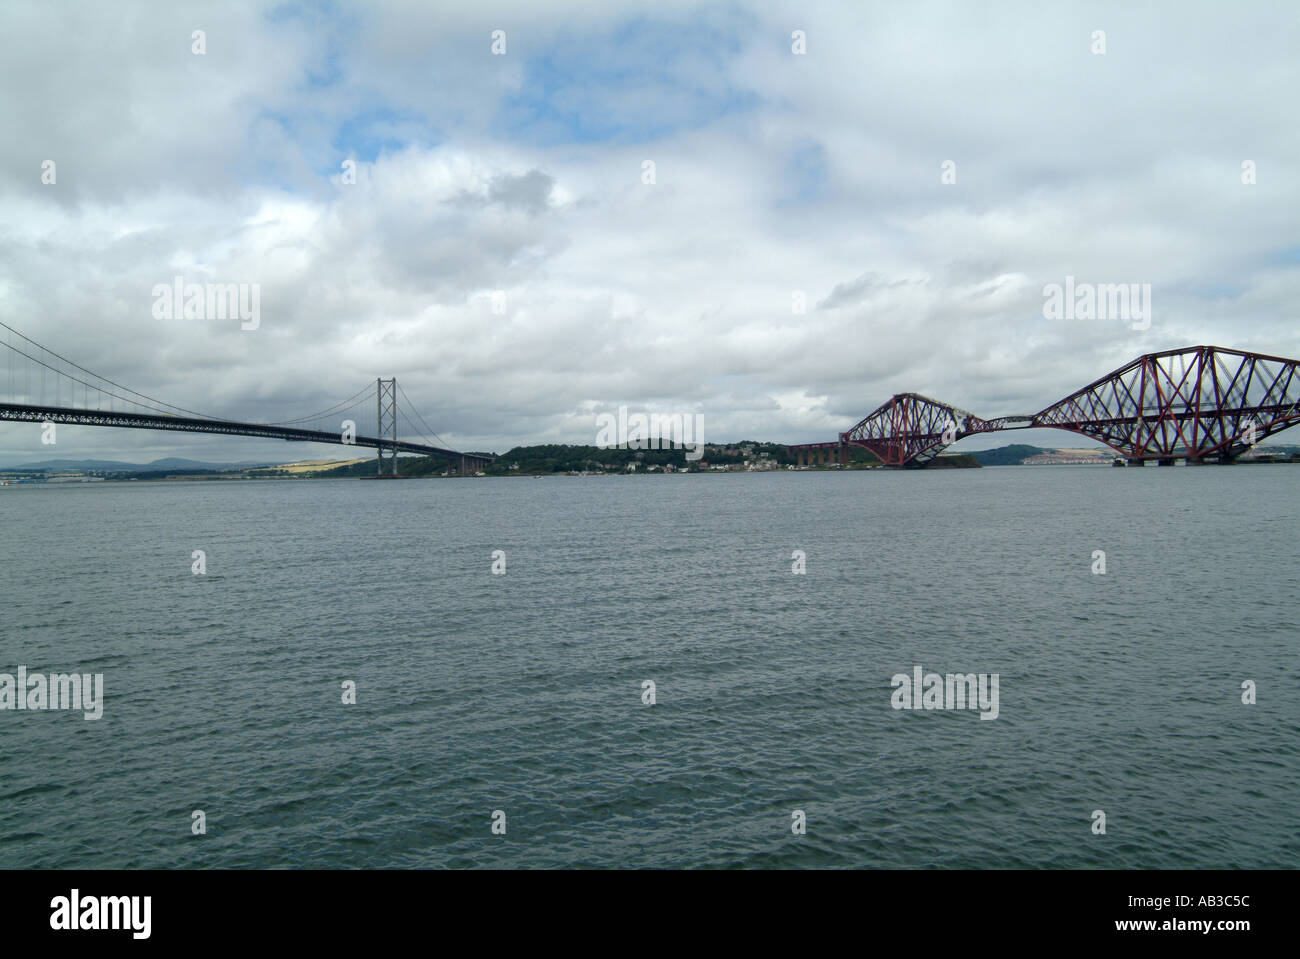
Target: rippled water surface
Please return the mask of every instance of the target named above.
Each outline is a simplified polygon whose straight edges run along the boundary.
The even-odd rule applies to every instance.
[[[1021,468],[911,473],[797,473],[664,477],[128,484],[0,488],[0,672],[103,672],[106,694],[101,721],[66,712],[0,711],[0,867],[1294,867],[1300,848],[1297,588],[1300,584],[1300,467]],[[1000,713],[892,710],[890,677],[920,664],[926,671],[1000,674]],[[194,809],[207,812],[208,835],[190,835]],[[792,810],[806,811],[807,836],[791,834]],[[194,549],[207,551],[207,575],[190,573]],[[356,681],[358,704],[342,705],[342,681]],[[1240,702],[1245,679],[1258,683],[1258,704]],[[506,836],[489,831],[495,809],[507,813]],[[489,572],[495,549],[506,551],[506,575]],[[645,679],[657,683],[657,705],[641,704]],[[1091,834],[1095,809],[1107,813],[1107,835]],[[807,574],[792,575],[792,551],[806,552]],[[1095,549],[1106,550],[1106,575],[1091,573]]]

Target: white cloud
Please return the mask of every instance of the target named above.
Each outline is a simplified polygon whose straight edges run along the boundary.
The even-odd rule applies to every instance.
[[[595,411],[624,404],[705,412],[711,437],[806,441],[832,437],[898,391],[918,391],[989,416],[1034,411],[1141,352],[1205,342],[1300,357],[1300,335],[1289,316],[1300,290],[1296,127],[1287,112],[1300,92],[1296,19],[1277,6],[1047,11],[1034,6],[738,4],[726,11],[696,4],[540,5],[524,2],[485,8],[342,4],[336,17],[287,15],[292,8],[6,5],[0,12],[0,83],[13,93],[0,104],[0,311],[12,326],[104,375],[183,406],[226,416],[277,421],[326,406],[391,373],[448,442],[475,449],[594,437]],[[264,321],[255,334],[224,321],[155,321],[149,291],[179,272],[196,281],[260,283]],[[1143,334],[1118,321],[1045,321],[1041,287],[1070,275],[1086,281],[1151,283],[1157,321]],[[87,429],[60,431],[61,455],[142,453],[240,459],[283,454],[261,443]],[[549,63],[609,81],[598,89],[565,86],[538,125],[520,122],[520,106]],[[0,457],[44,454],[28,427],[0,425]],[[608,141],[572,125],[575,102],[596,127],[618,130]],[[510,35],[507,57],[491,57],[488,34],[499,26]],[[712,57],[691,44],[689,30],[723,43]],[[807,30],[808,55],[790,54],[789,32]],[[1087,52],[1094,28],[1107,29],[1107,55]],[[40,162],[58,161],[58,185],[41,185]],[[189,53],[194,27],[207,30],[207,56]],[[1244,159],[1258,163],[1258,184],[1240,183]],[[356,160],[357,183],[342,184],[340,163]],[[940,183],[942,161],[956,163],[957,183]],[[656,162],[656,184],[640,182],[644,159]],[[491,312],[491,291],[505,291],[505,315]],[[805,291],[807,312],[792,312],[793,292]]]

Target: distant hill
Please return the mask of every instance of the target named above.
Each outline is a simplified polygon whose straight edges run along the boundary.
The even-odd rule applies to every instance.
[[[267,465],[263,462],[223,463],[210,463],[180,458],[171,457],[156,460],[146,465],[119,461],[58,459],[4,466],[0,468],[21,471],[87,470],[121,472],[146,472],[184,470],[217,470],[240,469]]]
[[[1043,448],[1023,444],[1015,444],[993,449],[974,452],[969,454],[982,465],[988,466],[1021,465],[1026,458],[1046,452]]]
[[[940,454],[926,464],[925,469],[931,469],[979,468],[982,464],[971,454],[957,453],[953,454]]]
[[[1021,444],[974,452],[969,454],[981,464],[987,466],[1022,465],[1027,458],[1042,454],[1062,452],[1056,449],[1047,449]],[[1255,449],[1258,454],[1272,454],[1276,456],[1287,456],[1300,451],[1300,446],[1277,444],[1262,444]],[[1115,457],[1120,455],[1105,447],[1096,447],[1097,451],[1107,457]]]

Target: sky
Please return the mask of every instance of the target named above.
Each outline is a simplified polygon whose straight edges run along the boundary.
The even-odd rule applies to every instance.
[[[391,375],[425,422],[453,448],[502,452],[519,444],[595,442],[598,414],[617,410],[701,414],[706,441],[828,442],[898,392],[919,392],[986,417],[1034,413],[1140,354],[1204,343],[1300,358],[1300,124],[1300,16],[1293,2],[1103,4],[806,2],[214,3],[5,2],[0,21],[0,319],[51,350],[132,389],[211,416],[274,423],[322,410]],[[147,431],[61,426],[52,449],[36,424],[0,423],[0,463],[66,458],[274,461],[346,456],[339,447]],[[258,328],[218,316],[158,318],[156,286],[184,283],[257,285]],[[1149,319],[1047,317],[1045,289],[1074,283],[1150,285]],[[1093,444],[1071,433],[1031,431],[966,438],[954,452],[1020,442],[1067,447]],[[373,431],[373,407],[362,408],[359,431]]]

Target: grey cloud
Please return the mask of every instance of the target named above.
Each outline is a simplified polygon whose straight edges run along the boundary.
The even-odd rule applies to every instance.
[[[446,439],[478,449],[585,436],[572,410],[621,402],[704,411],[711,436],[801,441],[832,437],[899,390],[918,390],[988,415],[1037,409],[1142,352],[1205,341],[1300,357],[1292,306],[1299,295],[1300,134],[1287,111],[1300,95],[1300,24],[1281,6],[1188,4],[1175,14],[1118,3],[1077,11],[1010,4],[995,9],[747,2],[708,21],[735,40],[717,56],[680,57],[668,79],[704,107],[734,92],[747,108],[712,120],[692,106],[683,127],[656,123],[647,141],[536,143],[499,124],[503,105],[521,89],[527,60],[556,43],[636,42],[637,18],[689,24],[693,4],[539,5],[522,1],[492,7],[510,33],[510,55],[491,58],[481,12],[416,4],[338,4],[334,23],[220,4],[184,8],[13,3],[0,7],[0,81],[15,94],[0,100],[0,314],[32,337],[121,383],[212,414],[275,421],[326,407],[381,375],[392,375]],[[174,276],[262,284],[265,320],[255,335],[217,321],[155,321],[149,313],[151,287]],[[1045,320],[1041,287],[1069,275],[1096,282],[1151,282],[1157,321],[1141,335],[1118,323]],[[60,442],[94,451],[255,460],[284,450],[245,441],[85,429],[60,432]],[[589,101],[635,125],[637,109],[666,101],[650,90],[592,91]],[[0,459],[33,452],[31,430],[0,425]],[[602,63],[646,62],[654,51],[601,48]],[[793,21],[808,32],[809,54],[793,58],[786,41]],[[816,162],[790,168],[791,147],[817,143]],[[1092,57],[1087,40],[1094,27],[1108,30],[1109,53]],[[400,149],[368,142],[354,130],[412,139]],[[206,59],[188,52],[196,24],[209,34]],[[357,183],[339,183],[340,160],[356,157]],[[58,160],[58,185],[39,182],[44,158]],[[1240,163],[1257,161],[1258,184],[1241,184]],[[645,158],[659,164],[654,187],[639,181]],[[940,183],[942,161],[956,162],[957,183]],[[792,291],[807,291],[807,313],[792,312]],[[504,314],[489,308],[492,290],[504,292]]]
[[[520,209],[531,214],[539,213],[547,208],[554,183],[553,178],[537,170],[533,170],[521,176],[501,174],[493,178],[489,185],[488,196],[491,202],[502,204],[506,207]]]

